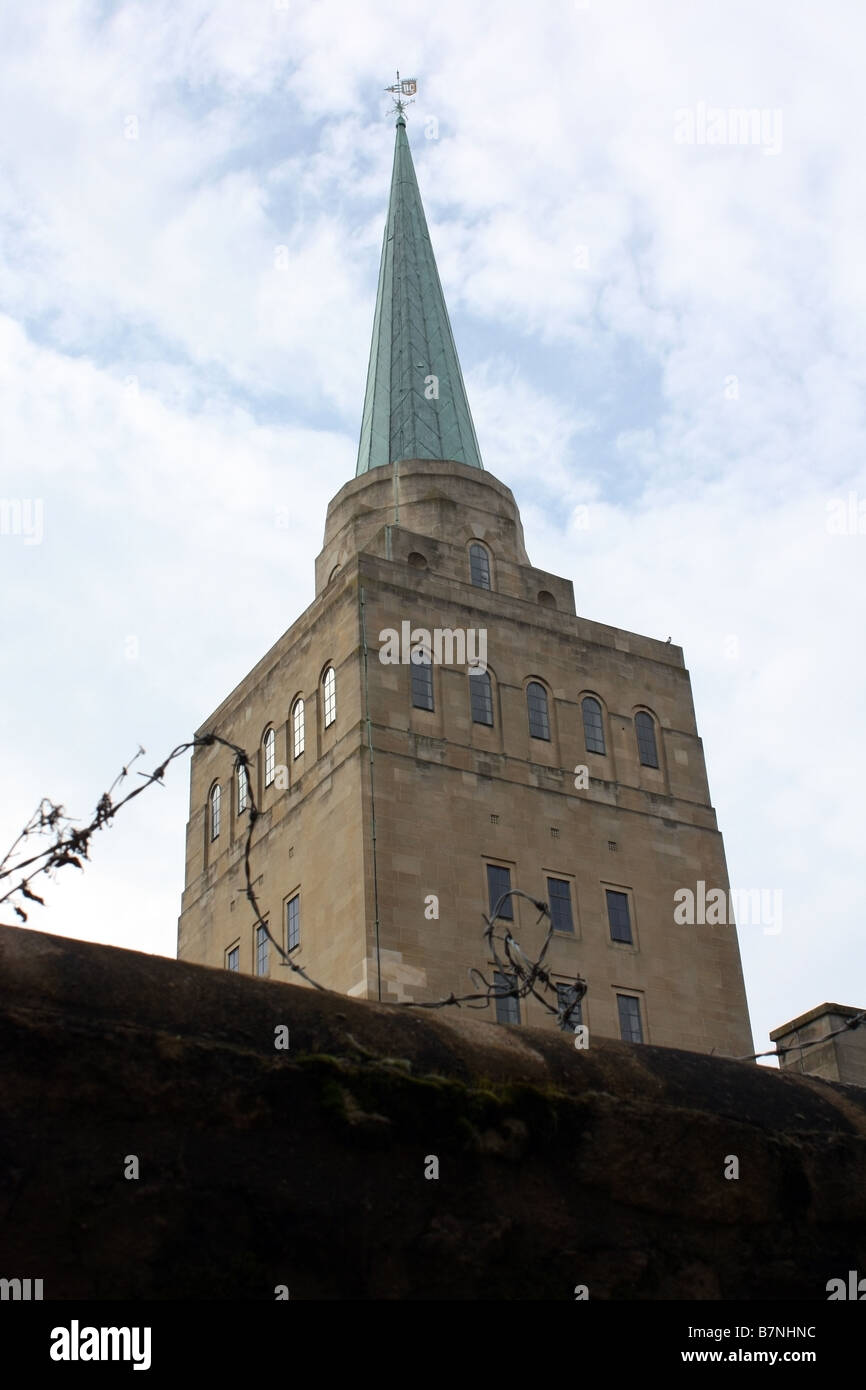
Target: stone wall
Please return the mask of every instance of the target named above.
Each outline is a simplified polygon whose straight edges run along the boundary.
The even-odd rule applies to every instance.
[[[42,1278],[45,1299],[271,1299],[280,1284],[296,1299],[565,1299],[585,1285],[590,1299],[826,1299],[826,1281],[866,1267],[866,1090],[697,1054],[602,1040],[579,1052],[566,1034],[489,1024],[482,1014],[406,1010],[24,930],[0,928],[0,1278]],[[289,1028],[288,1050],[275,1048],[281,1026]]]
[[[824,1003],[772,1031],[769,1037],[783,1053],[780,1063],[783,1070],[812,1075],[833,1081],[849,1082],[866,1087],[866,1023],[857,1022],[865,1010],[834,1003]]]

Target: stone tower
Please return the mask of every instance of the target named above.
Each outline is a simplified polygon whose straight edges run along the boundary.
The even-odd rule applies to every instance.
[[[555,929],[547,960],[555,981],[588,980],[582,1015],[591,1033],[738,1057],[752,1052],[752,1042],[735,925],[679,925],[674,916],[676,890],[702,883],[727,892],[727,874],[681,649],[577,616],[571,582],[531,565],[512,492],[483,467],[401,114],[381,263],[356,475],[329,504],[313,602],[202,726],[248,750],[260,816],[253,831],[251,861],[256,892],[270,932],[316,981],[338,992],[388,1001],[429,1000],[470,993],[469,967],[490,974],[481,916],[511,887],[549,902]],[[215,746],[194,753],[178,955],[183,959],[294,981],[255,924],[244,894],[243,854],[250,802],[226,748]],[[536,956],[546,930],[528,900],[513,896],[502,903],[503,921],[528,955]],[[532,1000],[502,1000],[481,1018],[554,1027],[554,1018]],[[432,661],[412,663],[409,652],[430,643]]]

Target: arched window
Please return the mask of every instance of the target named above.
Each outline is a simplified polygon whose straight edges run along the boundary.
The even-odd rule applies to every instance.
[[[635,715],[635,726],[640,764],[646,766],[654,768],[659,767],[654,721],[648,713],[641,711]]]
[[[263,741],[264,747],[264,780],[266,788],[273,783],[275,775],[275,729],[269,728],[266,733]]]
[[[488,671],[481,672],[477,671],[469,676],[471,711],[473,722],[490,726],[494,724],[493,713],[492,686]]]
[[[237,809],[239,816],[247,809],[249,789],[249,782],[247,770],[244,765],[239,765],[237,771]]]
[[[210,837],[212,841],[218,838],[220,831],[221,797],[221,789],[218,783],[212,789],[210,795]]]
[[[255,953],[256,975],[263,976],[268,975],[269,955],[269,941],[268,932],[265,926],[257,925],[255,936]]]
[[[292,710],[293,748],[293,757],[298,758],[304,751],[305,742],[304,721],[304,701],[300,697],[295,703]]]
[[[530,737],[550,741],[550,730],[547,693],[544,686],[538,682],[533,681],[528,684],[526,692]]]
[[[336,720],[336,679],[333,667],[329,667],[325,673],[323,680],[324,710],[324,724],[326,728]]]
[[[470,545],[469,549],[470,571],[471,582],[474,586],[489,590],[491,589],[491,581],[490,558],[489,553],[484,545],[476,542]]]
[[[582,712],[586,751],[605,755],[606,751],[604,733],[602,709],[598,700],[591,696],[586,696],[582,702]]]

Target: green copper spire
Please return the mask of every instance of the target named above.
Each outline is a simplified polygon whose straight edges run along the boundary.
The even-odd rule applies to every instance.
[[[378,467],[409,459],[452,460],[482,469],[480,453],[416,179],[402,110],[398,117],[389,207],[383,244],[356,475]]]

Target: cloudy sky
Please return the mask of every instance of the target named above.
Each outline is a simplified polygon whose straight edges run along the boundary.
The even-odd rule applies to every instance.
[[[2,836],[5,848],[44,794],[83,818],[140,743],[151,767],[193,731],[311,600],[327,502],[354,470],[393,141],[385,88],[397,68],[420,83],[408,130],[485,464],[516,493],[532,561],[573,579],[579,613],[683,645],[733,886],[783,891],[782,931],[742,927],[741,944],[757,1048],[768,1047],[767,1030],[826,999],[866,1006],[866,935],[863,928],[866,489],[863,406],[866,288],[862,107],[866,11],[851,2],[596,0],[417,5],[391,0],[150,0],[145,4],[52,0],[37,7],[5,7],[0,32],[0,503],[0,582],[4,634]],[[180,762],[101,837],[85,875],[66,870],[30,921],[36,928],[173,955],[182,882],[188,765]]]

